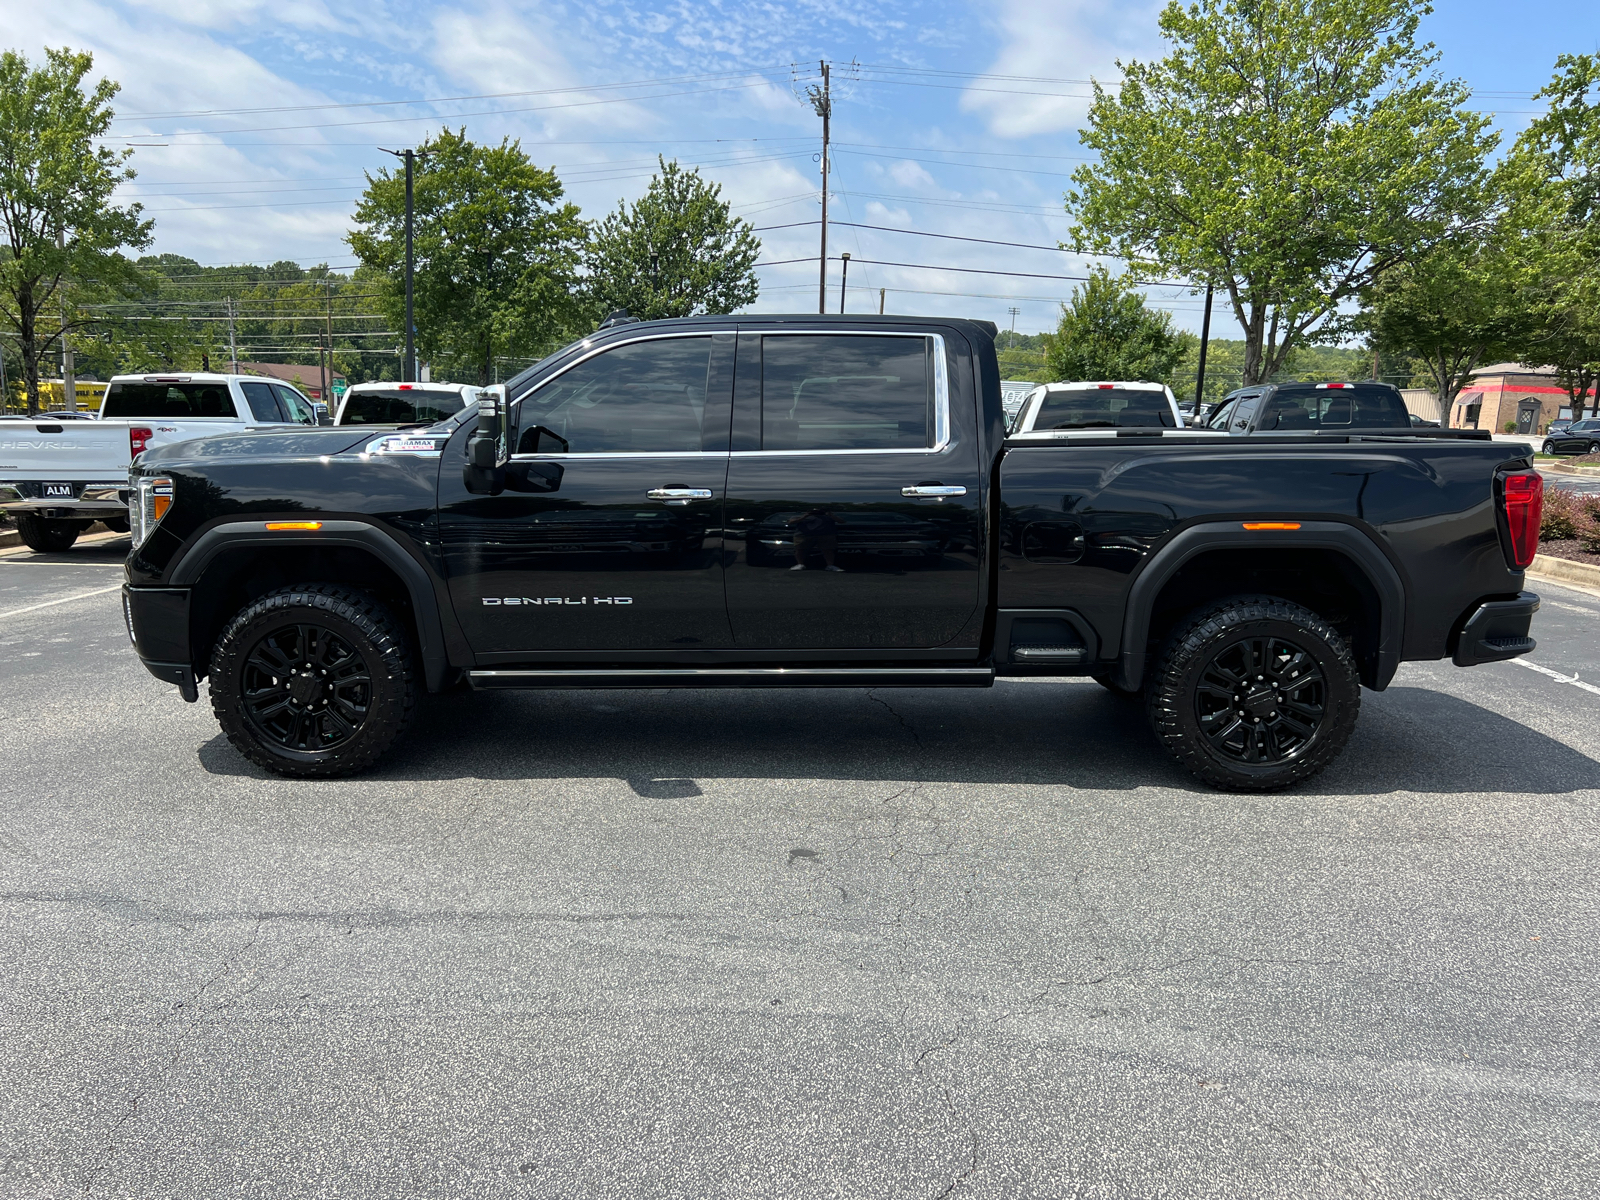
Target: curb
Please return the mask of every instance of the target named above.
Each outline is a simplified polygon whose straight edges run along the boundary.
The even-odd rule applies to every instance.
[[[1580,476],[1600,476],[1600,466],[1582,466],[1557,463],[1549,463],[1538,466],[1538,470],[1561,474]]]
[[[1536,577],[1542,577],[1552,581],[1579,585],[1591,590],[1600,591],[1600,566],[1546,555],[1536,555],[1526,574]]]

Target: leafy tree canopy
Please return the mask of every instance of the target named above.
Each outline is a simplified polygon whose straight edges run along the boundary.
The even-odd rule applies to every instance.
[[[1114,277],[1102,268],[1092,273],[1087,283],[1075,288],[1068,303],[1062,306],[1062,319],[1046,350],[1045,375],[1048,381],[1139,380],[1175,384],[1174,372],[1193,336],[1174,331],[1170,314],[1148,308],[1143,297],[1126,277]]]
[[[1435,76],[1433,47],[1415,42],[1419,17],[1431,10],[1420,0],[1198,0],[1187,7],[1173,0],[1160,15],[1160,30],[1173,50],[1159,63],[1120,63],[1124,81],[1114,93],[1098,85],[1082,140],[1100,159],[1076,170],[1067,208],[1078,220],[1077,249],[1124,256],[1136,272],[1214,281],[1245,335],[1245,381],[1258,382],[1277,371],[1294,345],[1310,340],[1344,303],[1386,271],[1477,217],[1483,205],[1484,159],[1496,143],[1485,117],[1465,112],[1466,88]]]
[[[575,205],[560,203],[564,191],[554,172],[537,167],[516,141],[505,139],[497,146],[481,146],[448,129],[422,143],[414,179],[414,298],[418,353],[435,364],[436,373],[491,383],[499,356],[529,356],[572,333],[578,324],[577,271],[586,232]],[[382,293],[381,308],[404,337],[405,180],[403,167],[373,174],[355,212],[357,226],[346,239]]]
[[[37,411],[40,362],[59,344],[63,333],[88,320],[79,306],[138,289],[137,272],[121,250],[149,244],[153,222],[141,218],[141,206],[113,204],[113,190],[135,173],[124,165],[132,152],[95,145],[114,119],[110,103],[120,88],[103,78],[86,91],[85,82],[93,63],[91,54],[47,48],[44,63],[35,67],[22,55],[8,51],[0,55],[0,237],[0,322],[17,333],[30,412]]]
[[[659,169],[643,197],[631,205],[623,203],[595,227],[586,258],[588,273],[586,293],[596,320],[619,308],[643,320],[732,312],[756,301],[760,287],[753,268],[762,248],[749,223],[731,216],[730,205],[720,198],[721,186],[702,179],[697,168],[687,171],[658,157]]]

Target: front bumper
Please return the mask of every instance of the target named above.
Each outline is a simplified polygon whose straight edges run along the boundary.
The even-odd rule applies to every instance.
[[[157,587],[133,587],[124,583],[122,591],[124,616],[128,634],[135,650],[146,669],[157,678],[177,686],[183,699],[192,703],[198,699],[198,686],[190,652],[188,611],[190,592],[187,588]]]
[[[1469,610],[1461,631],[1453,660],[1455,665],[1463,667],[1513,658],[1530,652],[1536,648],[1536,641],[1528,635],[1532,618],[1541,605],[1537,594],[1522,592],[1513,600],[1482,601]]]

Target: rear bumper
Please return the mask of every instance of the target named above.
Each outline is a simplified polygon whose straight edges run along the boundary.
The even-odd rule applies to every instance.
[[[1513,658],[1531,652],[1537,643],[1529,635],[1532,617],[1540,608],[1540,598],[1533,593],[1522,592],[1514,600],[1481,601],[1468,612],[1453,659],[1455,665],[1463,667]]]
[[[135,651],[143,664],[152,675],[177,687],[184,700],[192,703],[198,698],[197,679],[191,661],[188,633],[189,588],[133,587],[125,584],[122,591],[125,623]]]
[[[38,481],[14,481],[0,484],[0,510],[13,514],[23,513],[47,519],[70,519],[101,520],[127,518],[127,483],[111,482],[81,484],[69,483],[77,494],[71,498],[60,497],[46,498],[42,495],[44,485]]]

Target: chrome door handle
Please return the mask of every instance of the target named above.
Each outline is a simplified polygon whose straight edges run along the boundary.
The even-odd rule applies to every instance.
[[[901,488],[901,495],[905,497],[933,497],[962,496],[967,495],[967,488],[963,486],[925,485],[914,485]]]
[[[646,494],[647,498],[664,501],[669,505],[685,505],[691,500],[703,500],[712,498],[712,490],[708,488],[662,487],[648,490]]]

